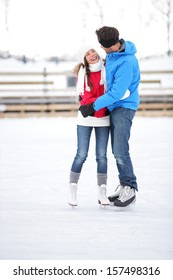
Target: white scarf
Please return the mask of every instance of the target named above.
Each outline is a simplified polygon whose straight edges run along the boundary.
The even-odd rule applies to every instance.
[[[84,80],[85,82],[85,89],[86,91],[90,91],[91,90],[89,86],[88,87],[88,82],[87,78],[86,71],[85,67],[81,66],[79,72],[78,72],[77,89],[77,93],[78,95],[81,94],[83,95],[84,93]],[[104,64],[102,60],[99,60],[97,63],[93,64],[89,64],[89,68],[91,72],[97,72],[101,70],[101,74],[100,85],[104,85],[104,89],[106,92],[106,77],[105,68]]]

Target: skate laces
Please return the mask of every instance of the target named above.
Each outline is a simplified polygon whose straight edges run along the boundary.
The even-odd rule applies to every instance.
[[[125,186],[125,188],[124,186],[120,192],[120,195],[118,199],[122,201],[122,200],[126,200],[130,198],[134,195],[134,190],[129,186]]]
[[[103,197],[107,199],[106,192],[106,188],[103,186],[100,187],[100,192]]]
[[[105,188],[101,188],[101,193],[104,195],[106,195],[106,189]]]
[[[71,185],[70,187],[71,193],[71,197],[72,195],[73,199],[76,199],[76,194],[77,190],[76,185]]]
[[[120,193],[122,191],[123,187],[120,183],[116,188],[115,191],[115,193]]]

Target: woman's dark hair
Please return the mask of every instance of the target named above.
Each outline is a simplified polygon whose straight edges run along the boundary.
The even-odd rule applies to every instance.
[[[73,70],[73,73],[76,75],[78,75],[78,73],[80,69],[80,67],[83,67],[84,68],[85,66],[86,72],[87,77],[88,85],[92,91],[93,86],[92,82],[90,80],[90,72],[89,65],[87,61],[85,55],[84,57],[84,64],[82,63],[77,64]]]
[[[88,84],[91,90],[92,90],[93,86],[93,85],[90,80],[90,72],[89,65],[86,59],[86,57],[84,57],[84,64],[86,69],[86,73]]]

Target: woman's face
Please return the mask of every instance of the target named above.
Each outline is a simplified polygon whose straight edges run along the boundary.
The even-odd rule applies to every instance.
[[[98,62],[100,58],[99,57],[98,53],[93,49],[91,49],[87,51],[85,55],[86,61],[87,59],[88,64],[94,64]]]

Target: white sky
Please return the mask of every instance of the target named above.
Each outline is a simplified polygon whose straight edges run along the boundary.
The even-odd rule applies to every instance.
[[[1,45],[0,50],[9,50],[14,53],[38,56],[52,55],[59,56],[65,54],[70,55],[75,53],[85,39],[88,44],[92,44],[99,47],[95,34],[95,30],[103,25],[112,25],[119,29],[121,38],[133,41],[137,47],[139,56],[162,53],[166,51],[166,33],[165,27],[161,20],[158,26],[158,21],[154,22],[147,26],[150,16],[156,17],[156,13],[150,3],[150,0],[120,0],[99,0],[102,5],[104,12],[104,19],[102,24],[94,0],[87,0],[88,8],[83,4],[83,0],[9,0],[9,6],[8,21],[9,31],[7,35],[5,25],[4,0],[0,0],[0,31]],[[83,17],[85,12],[86,18],[86,30],[84,33],[83,24]],[[159,27],[159,32],[155,32]],[[173,41],[172,46],[173,49]]]

